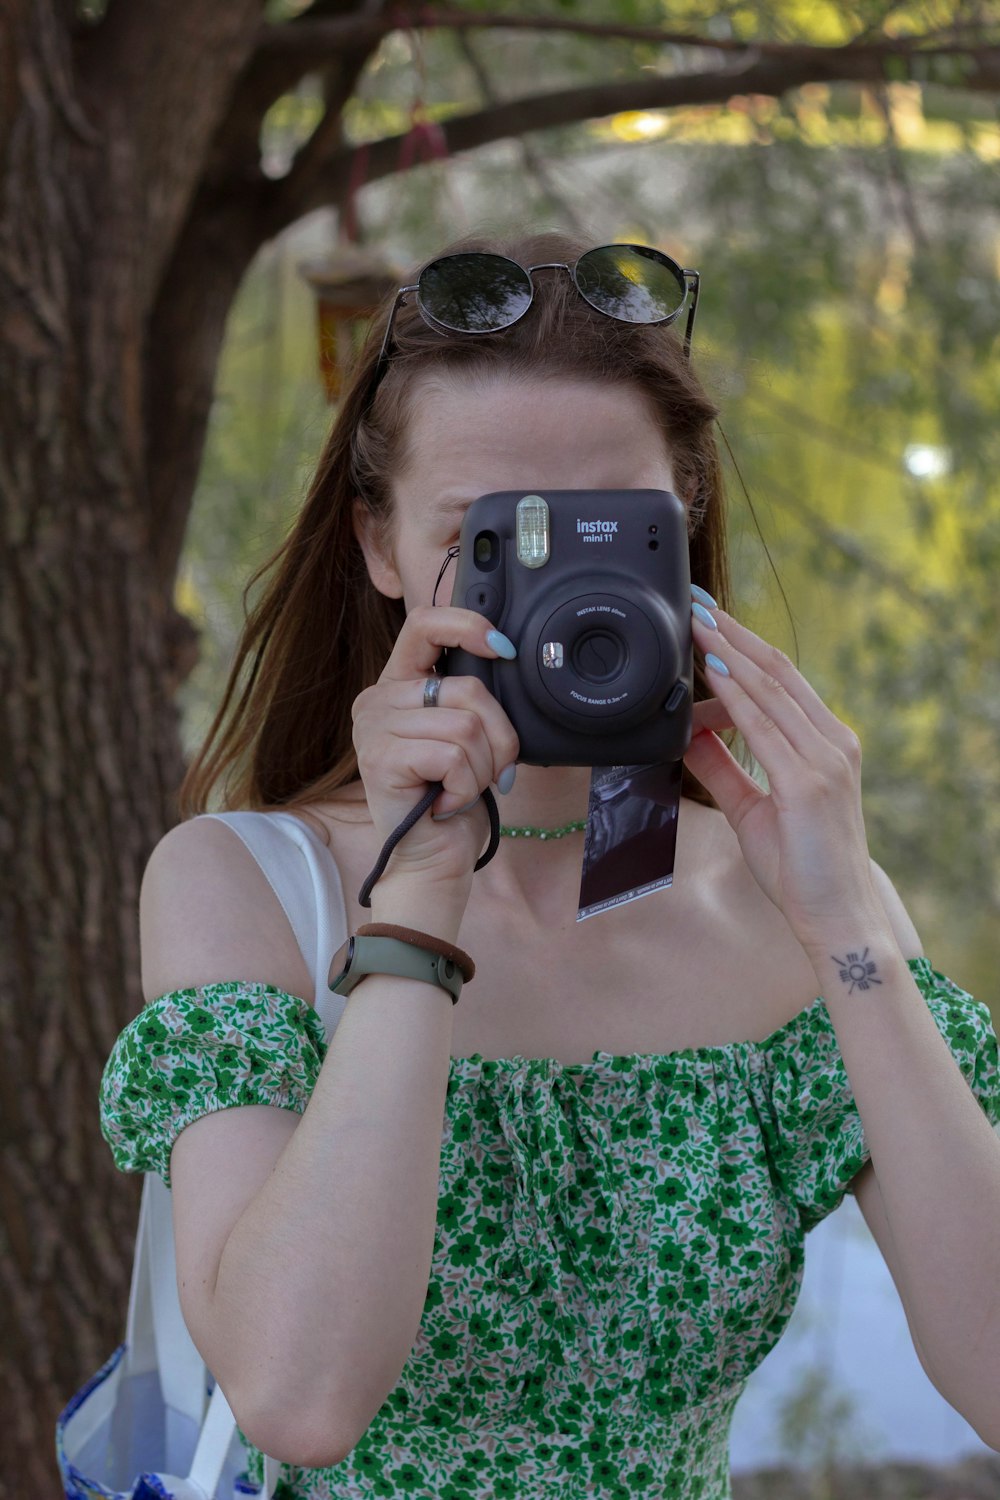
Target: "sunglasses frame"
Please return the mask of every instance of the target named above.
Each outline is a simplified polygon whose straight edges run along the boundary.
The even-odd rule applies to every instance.
[[[679,318],[690,298],[683,342],[683,353],[688,360],[700,286],[700,272],[684,268],[662,252],[654,250],[652,255],[673,273],[683,290],[682,300],[676,309],[662,318],[633,323],[631,319],[619,319],[596,304],[580,288],[576,269],[587,256],[605,249],[632,249],[649,256],[652,247],[629,244],[614,244],[595,247],[581,255],[574,264],[549,262],[524,267],[509,257],[485,251],[462,251],[434,259],[422,268],[416,283],[399,288],[392,306],[365,405],[369,407],[388,365],[395,318],[407,295],[415,292],[417,308],[427,325],[439,331],[474,336],[502,331],[512,326],[527,314],[534,301],[534,273],[545,269],[564,270],[569,274],[579,295],[596,311],[616,321],[635,326],[669,326]],[[425,272],[445,261],[479,254],[507,261],[527,275],[530,297],[523,311],[508,322],[489,329],[473,330],[455,328],[436,318],[423,307],[420,298],[420,282]]]

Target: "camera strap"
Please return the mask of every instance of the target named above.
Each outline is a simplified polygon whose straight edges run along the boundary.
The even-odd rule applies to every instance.
[[[437,606],[437,594],[445,573],[448,567],[460,554],[460,547],[457,545],[452,545],[447,549],[443,560],[435,583],[432,598],[432,605]]]
[[[424,814],[443,790],[443,783],[439,781],[430,784],[426,793],[394,830],[385,842],[375,865],[360,888],[358,900],[362,908],[369,909],[371,905],[371,893],[374,886],[383,873],[390,857],[397,844]],[[487,809],[490,825],[489,843],[485,851],[474,866],[476,872],[489,863],[496,853],[500,843],[500,822],[496,799],[488,786],[481,794]]]

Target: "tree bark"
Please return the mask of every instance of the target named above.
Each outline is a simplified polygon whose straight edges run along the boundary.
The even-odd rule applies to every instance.
[[[0,1492],[14,1497],[54,1495],[53,1426],[56,1414],[77,1387],[103,1363],[123,1336],[137,1191],[117,1174],[98,1129],[96,1098],[101,1071],[116,1036],[141,1003],[137,913],[140,878],[151,847],[176,818],[175,793],[184,771],[174,690],[193,661],[191,630],[172,609],[172,580],[155,573],[157,518],[148,511],[144,377],[146,314],[161,241],[169,242],[190,201],[190,168],[171,168],[147,124],[128,120],[130,75],[109,79],[100,98],[92,76],[82,86],[62,6],[38,0],[8,23],[0,78],[17,81],[0,112],[0,527],[4,575],[0,591],[0,652],[4,713],[0,745],[0,1296],[5,1400]],[[257,22],[257,6],[243,2],[241,43],[228,5],[229,33],[197,40],[218,75],[222,101],[191,62],[186,128],[173,149],[179,155],[210,139]],[[155,100],[161,128],[177,108],[160,91]],[[150,157],[160,178],[150,192],[145,168]]]

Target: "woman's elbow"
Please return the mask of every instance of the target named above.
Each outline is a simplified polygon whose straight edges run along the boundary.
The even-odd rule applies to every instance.
[[[996,1425],[1000,1418],[1000,1412],[993,1413],[993,1425],[989,1427],[980,1427],[976,1424],[972,1424],[983,1443],[994,1451],[1000,1454],[1000,1428]]]
[[[362,1430],[355,1430],[345,1418],[343,1403],[333,1400],[324,1400],[315,1392],[297,1399],[291,1398],[288,1391],[279,1392],[272,1384],[269,1389],[226,1391],[237,1425],[252,1446],[279,1462],[305,1468],[328,1468],[342,1463],[360,1440]]]

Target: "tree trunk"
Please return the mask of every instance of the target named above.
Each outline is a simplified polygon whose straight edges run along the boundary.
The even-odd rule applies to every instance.
[[[141,1004],[137,910],[141,875],[151,848],[176,819],[175,794],[184,770],[174,693],[195,659],[195,632],[171,607],[172,577],[156,576],[158,525],[148,500],[144,331],[151,297],[143,239],[151,219],[139,150],[142,135],[112,102],[81,104],[68,31],[57,5],[15,0],[11,51],[0,61],[0,301],[0,674],[4,711],[0,750],[0,1290],[4,1402],[0,1496],[45,1498],[57,1493],[53,1432],[56,1413],[122,1340],[139,1188],[117,1174],[97,1123],[99,1077],[116,1036]],[[224,61],[204,34],[197,43],[225,77]]]
[[[98,1129],[96,1099],[100,1074],[116,1035],[141,1004],[137,918],[139,881],[149,849],[176,817],[171,799],[182,772],[176,712],[163,685],[170,678],[163,611],[152,607],[146,557],[125,526],[109,536],[100,481],[100,456],[77,451],[61,519],[48,524],[43,545],[9,547],[0,617],[0,651],[19,671],[4,695],[5,721],[0,763],[5,802],[0,823],[3,858],[0,887],[5,929],[0,947],[0,1107],[3,1111],[0,1138],[0,1300],[3,1306],[4,1468],[10,1497],[54,1495],[52,1436],[54,1417],[78,1385],[102,1364],[122,1337],[138,1196],[115,1169]],[[24,419],[20,402],[11,402],[2,418],[5,456],[41,495],[55,484],[45,446],[25,422],[21,440],[13,441],[8,418]],[[7,513],[17,499],[3,483],[0,498]]]

